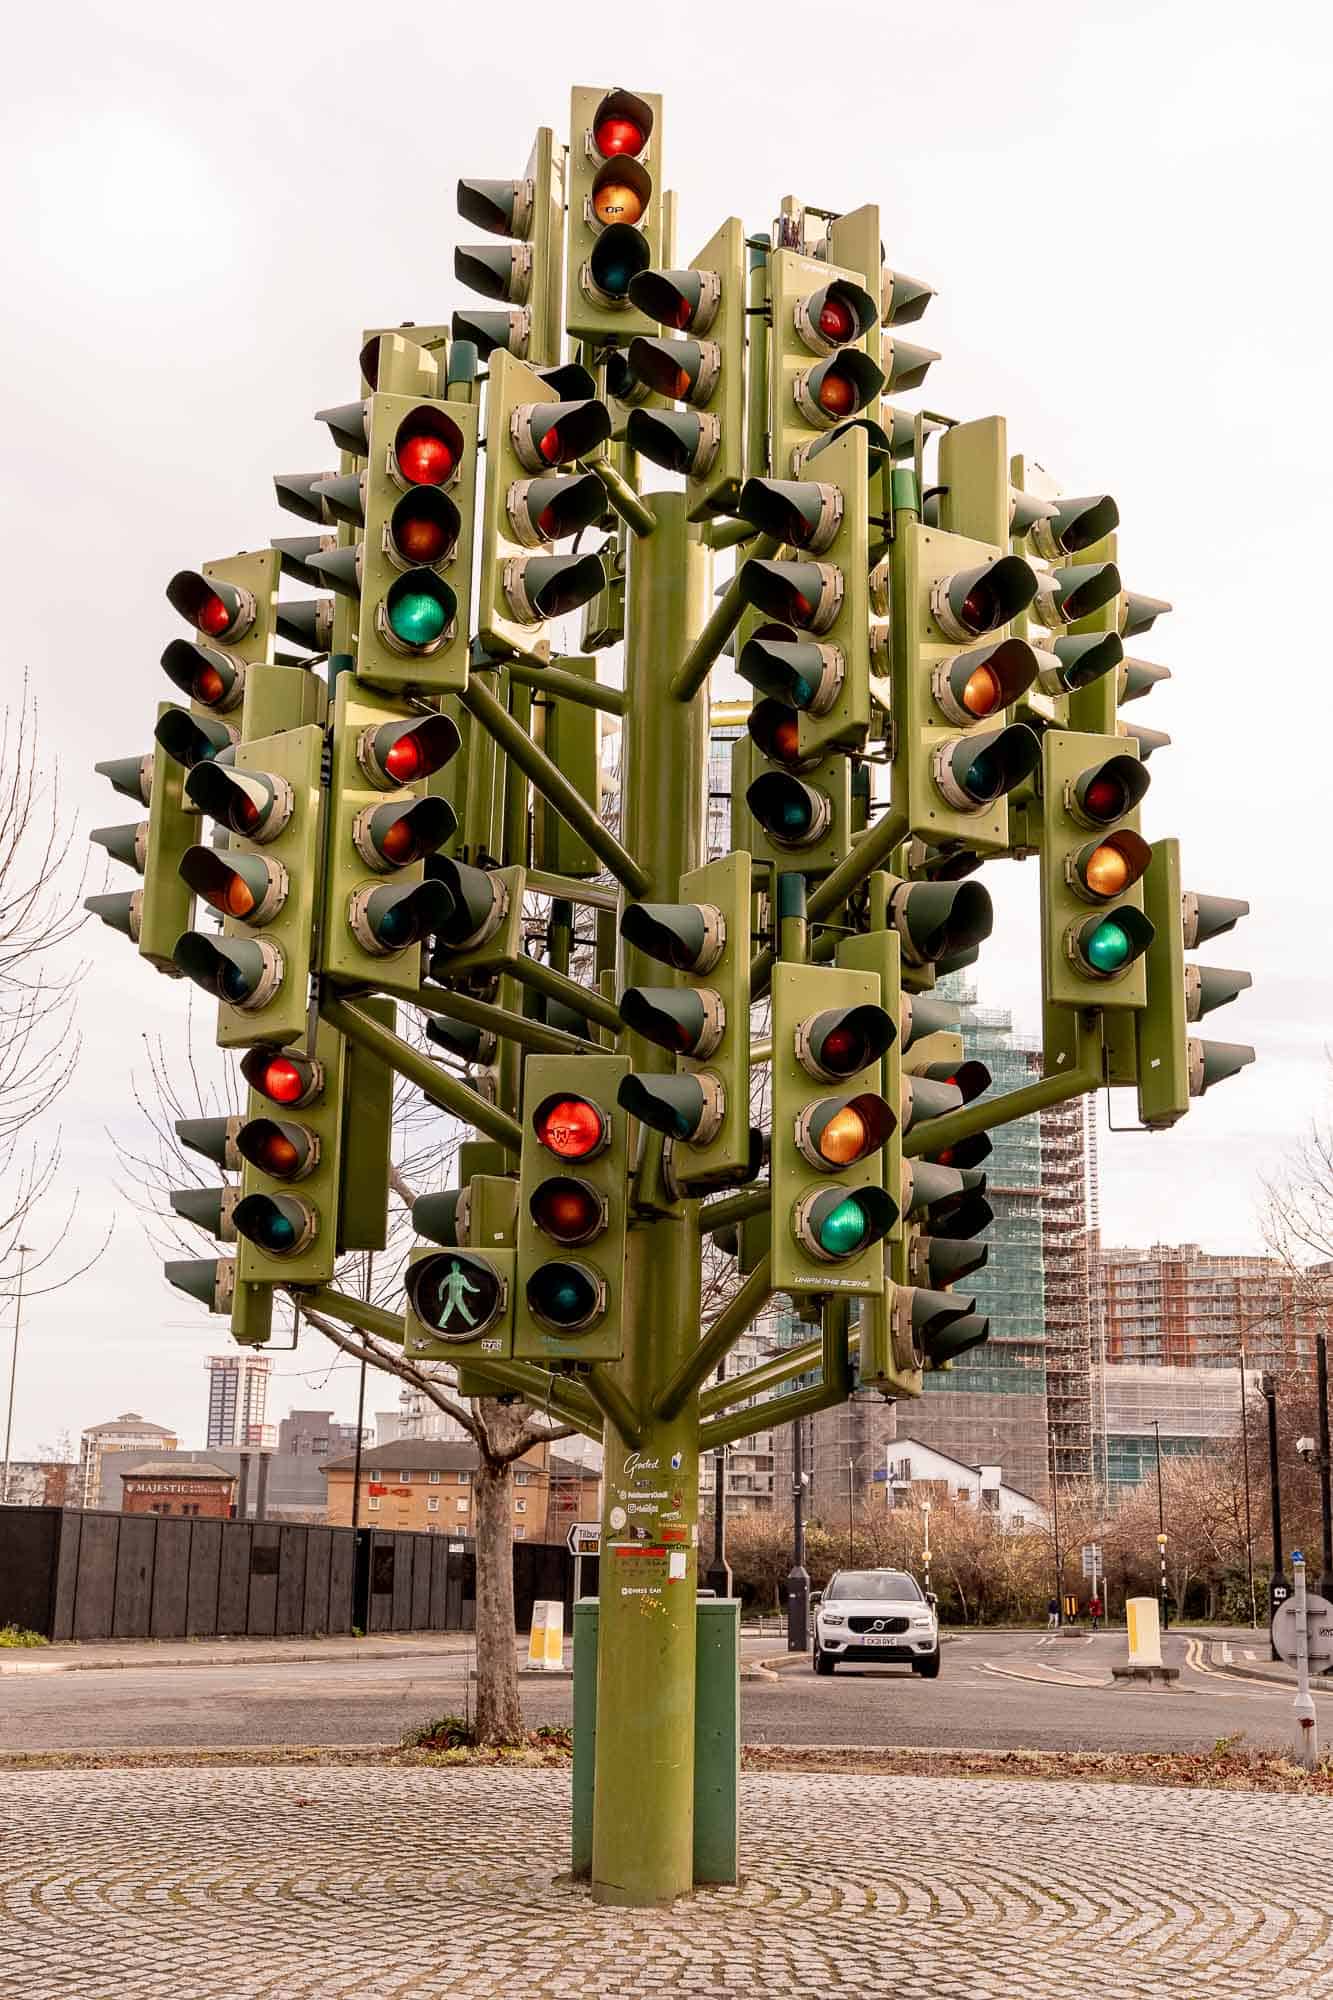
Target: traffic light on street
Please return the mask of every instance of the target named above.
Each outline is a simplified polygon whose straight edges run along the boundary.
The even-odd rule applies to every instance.
[[[668,333],[638,336],[629,343],[628,367],[641,384],[685,409],[631,409],[625,435],[630,450],[685,478],[689,518],[702,519],[715,511],[732,512],[745,475],[745,393],[747,262],[744,224],[734,216],[708,241],[689,268],[678,270],[647,269],[629,281],[631,304]]]
[[[329,476],[315,487],[336,519],[348,525],[357,539],[309,559],[311,568],[356,606],[356,670],[360,679],[383,689],[436,695],[466,686],[477,438],[476,408],[469,402],[379,392],[357,403],[318,413],[342,449],[365,461],[363,469]]]
[[[663,266],[662,101],[659,94],[575,86],[572,93],[568,201],[569,223],[566,328],[572,338],[595,346],[626,343],[636,335],[653,333],[652,323],[631,304],[630,286],[636,275]]]
[[[623,1286],[627,1216],[627,1115],[620,1107],[617,1095],[629,1069],[626,1057],[533,1055],[524,1068],[514,1352],[520,1358],[577,1362],[619,1360],[623,1343]]]
[[[1034,648],[1004,629],[1027,611],[1038,591],[1038,576],[1025,560],[989,544],[922,525],[911,510],[901,510],[890,558],[895,800],[906,813],[912,835],[934,845],[958,842],[977,853],[1005,851],[1009,843],[1007,795],[1037,770],[1041,742],[1031,727],[1007,722],[1005,712],[1033,685],[1040,663]]]
[[[750,851],[756,864],[766,863],[777,870],[814,875],[830,872],[846,849],[851,829],[851,776],[849,759],[841,753],[803,755],[799,746],[799,716],[794,707],[767,697],[751,709],[746,736],[737,739],[732,749],[732,839]]]
[[[800,753],[813,756],[831,749],[860,750],[869,731],[871,654],[868,532],[869,480],[866,431],[852,424],[817,459],[818,477],[799,480],[758,478],[747,481],[738,500],[739,513],[755,527],[798,553],[795,558],[749,559],[740,567],[739,582],[744,599],[766,623],[749,625],[737,659],[738,672],[764,695],[781,699],[797,710]]]
[[[1147,997],[1144,957],[1155,933],[1144,912],[1141,882],[1151,852],[1137,829],[1137,809],[1148,788],[1150,776],[1122,738],[1049,730],[1043,738],[1041,887],[1045,992],[1049,1006],[1141,1009]]]
[[[405,1278],[408,1309],[404,1351],[409,1360],[509,1359],[514,1349],[516,1184],[512,1179],[476,1174],[460,1188],[419,1197],[413,1207],[413,1226],[440,1248],[414,1250]]]
[[[584,605],[602,590],[606,578],[600,558],[592,554],[556,553],[552,545],[591,525],[605,513],[604,489],[594,473],[569,470],[575,460],[594,452],[610,437],[611,417],[605,404],[593,397],[562,401],[557,390],[506,352],[491,357],[486,392],[486,458],[477,631],[482,648],[501,657],[515,649],[530,652],[546,635],[547,621]]]
[[[358,675],[342,674],[335,689],[329,826],[320,956],[321,969],[337,984],[415,994],[421,985],[423,943],[453,912],[453,901],[443,884],[426,878],[424,864],[456,831],[454,809],[430,786],[460,748],[457,725],[444,713],[411,708],[362,684]]]
[[[879,1292],[885,1283],[881,1243],[898,1217],[898,1203],[884,1187],[884,1148],[894,1129],[895,1113],[881,1092],[881,1059],[897,1033],[896,1025],[880,1001],[880,982],[874,973],[782,963],[775,965],[772,977],[772,1120],[771,1165],[772,1267],[774,1290],[798,1293]]]
[[[695,900],[672,904],[630,903],[623,908],[620,929],[627,947],[677,974],[672,986],[628,986],[621,996],[620,1014],[627,1028],[678,1058],[676,1073],[630,1074],[622,1085],[620,1100],[625,1109],[672,1141],[672,1175],[679,1185],[691,1187],[730,1182],[747,1171],[750,1158],[750,1043],[751,871],[749,854],[734,852],[680,879],[681,896]]]
[[[322,1022],[318,1029],[313,1058],[284,1049],[256,1046],[246,1056],[241,1069],[251,1088],[248,1115],[235,1135],[235,1149],[243,1165],[241,1194],[231,1216],[238,1239],[237,1277],[247,1283],[322,1283],[332,1277],[338,1249],[338,1200],[342,1136],[344,1039]]]
[[[1191,1036],[1187,1029],[1252,986],[1249,972],[1187,962],[1184,953],[1229,931],[1250,909],[1244,900],[1182,892],[1179,845],[1174,839],[1153,843],[1143,881],[1145,912],[1154,929],[1146,955],[1147,1005],[1135,1018],[1140,1120],[1151,1129],[1166,1129],[1184,1115],[1192,1100],[1254,1060],[1254,1048]]]
[[[489,300],[500,302],[508,310],[455,313],[453,325],[454,339],[473,339],[484,355],[498,346],[535,366],[555,366],[560,360],[566,153],[550,128],[539,128],[523,179],[516,181],[459,180],[457,192],[457,210],[464,220],[498,238],[517,239],[496,244],[458,246],[454,256],[454,277]]]
[[[223,918],[222,936],[190,929],[176,941],[173,956],[180,970],[220,1001],[218,1041],[224,1046],[295,1041],[306,1033],[316,896],[322,848],[321,729],[311,725],[240,745],[230,766],[208,761],[195,766],[185,780],[185,796],[230,837],[224,850],[201,845],[190,848],[180,862],[182,878]]]

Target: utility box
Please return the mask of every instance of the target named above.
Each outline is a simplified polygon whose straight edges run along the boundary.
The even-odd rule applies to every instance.
[[[697,1603],[695,1717],[693,1871],[694,1883],[735,1883],[738,1879],[738,1810],[740,1738],[739,1663],[739,1600],[700,1599]],[[597,1727],[598,1599],[582,1599],[574,1605],[574,1739],[571,1873],[577,1878],[589,1878],[592,1866],[594,1785]]]

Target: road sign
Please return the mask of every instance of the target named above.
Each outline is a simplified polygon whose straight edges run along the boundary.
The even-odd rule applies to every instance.
[[[1084,1547],[1081,1552],[1081,1563],[1082,1575],[1095,1578],[1104,1573],[1103,1553],[1100,1545],[1091,1544]]]
[[[567,1544],[570,1554],[576,1557],[597,1557],[600,1552],[601,1526],[599,1522],[571,1524],[567,1534]]]
[[[1308,1664],[1312,1671],[1321,1672],[1333,1665],[1333,1603],[1318,1594],[1306,1592]],[[1296,1662],[1297,1628],[1295,1599],[1289,1598],[1281,1604],[1273,1614],[1271,1631],[1273,1643],[1280,1657],[1290,1665]]]

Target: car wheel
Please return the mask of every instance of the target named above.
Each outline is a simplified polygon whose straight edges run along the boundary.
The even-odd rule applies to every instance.
[[[835,1669],[835,1661],[816,1643],[814,1647],[812,1660],[813,1670],[817,1675],[831,1675]]]
[[[912,1665],[912,1672],[924,1678],[938,1678],[942,1661],[938,1645],[932,1654],[913,1660]]]

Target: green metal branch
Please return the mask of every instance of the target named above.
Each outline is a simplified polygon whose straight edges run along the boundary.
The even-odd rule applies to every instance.
[[[570,1008],[584,1017],[618,1035],[625,1031],[617,1006],[594,988],[573,980],[542,961],[524,956],[512,961],[508,968],[522,983]]]
[[[807,1372],[823,1356],[822,1336],[786,1350],[781,1354],[766,1360],[744,1374],[729,1378],[704,1390],[700,1395],[699,1406],[701,1417],[718,1413]]]
[[[553,808],[635,897],[647,894],[649,877],[555,764],[513,718],[476,675],[472,675],[460,697],[461,702]]]
[[[772,1296],[770,1259],[766,1256],[748,1276],[740,1289],[703,1334],[700,1341],[654,1399],[653,1411],[660,1418],[668,1421],[681,1411],[694,1391],[719,1364],[736,1340]]]
[[[732,580],[669,683],[668,692],[675,701],[689,702],[705,684],[711,667],[740,621],[744,608],[737,577]],[[766,559],[775,555],[780,545],[773,537],[763,536],[757,540],[752,554],[758,559]]]
[[[625,691],[526,657],[505,662],[511,680],[545,694],[617,715],[625,714],[626,700]]]
[[[907,834],[907,819],[890,807],[857,841],[850,852],[809,895],[806,914],[809,922],[815,923],[832,912],[883,863]],[[756,999],[767,990],[775,955],[771,947],[766,947],[751,960],[751,996]]]
[[[1099,1062],[1086,1061],[1060,1075],[1054,1075],[994,1099],[981,1099],[959,1109],[930,1119],[904,1135],[902,1149],[905,1158],[917,1157],[928,1151],[933,1154],[977,1134],[1049,1108],[1099,1088],[1102,1080]]]
[[[741,1411],[733,1411],[702,1424],[700,1428],[699,1445],[702,1452],[753,1434],[759,1430],[768,1431],[794,1419],[829,1408],[845,1400],[845,1393],[839,1386],[820,1383],[814,1387],[769,1400]]]
[[[619,911],[621,892],[614,886],[565,876],[548,871],[529,869],[525,871],[525,891],[562,899],[601,910]]]
[[[341,1293],[331,1287],[320,1286],[311,1288],[292,1287],[302,1306],[323,1313],[361,1331],[379,1336],[401,1346],[404,1340],[406,1323],[403,1315],[393,1313],[364,1301]]]
[[[588,1394],[631,1449],[638,1449],[642,1440],[642,1432],[636,1412],[617,1380],[604,1364],[592,1364],[585,1381]]]
[[[432,1101],[516,1153],[521,1147],[522,1129],[517,1119],[485,1100],[408,1043],[346,1001],[325,993],[319,999],[320,1016],[354,1043],[388,1065],[421,1090]]]
[[[580,468],[595,475],[604,487],[611,505],[638,536],[645,537],[651,535],[657,527],[656,517],[634,488],[605,457],[579,459]]]
[[[522,1046],[544,1053],[606,1053],[602,1045],[537,1021],[511,1010],[477,1000],[473,996],[442,988],[422,987],[415,996],[414,1004],[491,1033],[514,1040]]]
[[[755,539],[757,532],[752,523],[736,518],[729,518],[718,516],[704,524],[703,539],[714,552],[742,545]]]
[[[695,1213],[701,1235],[716,1229],[766,1212],[770,1203],[770,1189],[768,1181],[700,1206]]]

